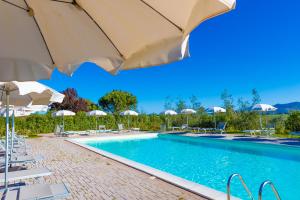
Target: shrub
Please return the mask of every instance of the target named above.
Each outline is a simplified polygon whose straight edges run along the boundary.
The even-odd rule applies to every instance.
[[[300,112],[298,111],[293,111],[295,112],[291,112],[288,117],[285,123],[287,129],[291,131],[300,131]]]

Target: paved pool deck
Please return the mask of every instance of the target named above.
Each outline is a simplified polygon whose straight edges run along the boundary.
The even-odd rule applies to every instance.
[[[70,190],[71,196],[67,199],[74,199],[81,200],[85,199],[110,200],[152,200],[156,199],[185,200],[203,200],[204,198],[156,178],[118,162],[105,157],[64,140],[65,138],[61,138],[50,135],[45,135],[39,138],[27,139],[31,147],[31,152],[36,155],[39,154],[44,156],[44,160],[36,164],[36,167],[47,167],[54,173],[37,182],[56,183],[60,183],[64,182]],[[102,136],[108,136],[114,134],[102,134]]]

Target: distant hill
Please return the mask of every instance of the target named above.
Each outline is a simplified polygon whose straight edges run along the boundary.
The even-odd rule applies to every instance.
[[[292,103],[281,104],[277,104],[273,106],[277,108],[276,114],[277,113],[282,114],[287,113],[291,111],[299,110],[300,112],[300,102],[290,102]]]

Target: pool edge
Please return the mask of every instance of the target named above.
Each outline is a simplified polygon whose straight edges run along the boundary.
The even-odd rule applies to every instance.
[[[83,140],[87,140],[97,138],[100,140],[115,139],[116,140],[116,136],[105,136],[106,137],[83,138],[78,138],[68,139],[64,140],[74,144],[103,156],[111,159],[135,169],[156,177],[162,180],[178,187],[196,194],[205,198],[216,200],[222,200],[227,199],[227,194],[221,191],[219,191],[203,185],[187,180],[171,174],[148,166],[128,159],[106,151],[102,150],[83,144],[78,141]],[[155,133],[151,134],[135,135],[139,138],[143,138],[143,136],[149,137],[157,135],[159,135]],[[117,136],[119,138],[135,138],[134,136],[130,135],[125,135],[121,136]],[[238,200],[239,198],[232,196],[231,199],[234,200]]]

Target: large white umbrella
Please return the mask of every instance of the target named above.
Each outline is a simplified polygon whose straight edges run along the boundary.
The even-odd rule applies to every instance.
[[[135,111],[131,110],[128,110],[121,112],[120,115],[125,116],[138,116],[138,113]]]
[[[187,116],[187,127],[189,123],[188,119],[188,115],[190,114],[194,114],[197,112],[195,110],[191,109],[183,109],[183,111],[182,109],[180,113],[182,114],[186,114]]]
[[[267,104],[257,104],[253,106],[252,109],[253,111],[257,111],[260,112],[260,127],[262,130],[262,113],[265,112],[269,112],[276,111],[277,109],[277,108],[271,105]]]
[[[191,109],[183,109],[182,111],[181,109],[181,114],[194,114],[197,112],[195,110]]]
[[[6,150],[5,157],[5,188],[7,189],[8,184],[7,180],[8,164],[8,150],[9,122],[9,111],[10,105],[23,106],[30,104],[41,103],[49,104],[51,102],[62,102],[64,95],[59,95],[57,94],[53,95],[53,93],[58,93],[48,87],[36,82],[19,82],[13,81],[11,82],[0,82],[1,99],[1,105],[6,105],[6,131],[5,146]],[[14,130],[14,116],[13,121],[12,132],[11,136],[13,138]],[[11,140],[11,151],[13,146],[13,139]]]
[[[99,110],[94,110],[86,113],[88,117],[89,116],[97,116],[95,117],[101,116],[105,116],[108,114],[106,112]],[[96,120],[96,131],[98,129],[97,125],[98,117]]]
[[[87,116],[105,116],[108,114],[106,112],[99,110],[92,110],[94,111],[87,112]]]
[[[167,115],[177,115],[178,113],[176,111],[172,110],[166,110],[164,111],[160,114]]]
[[[138,113],[135,111],[131,110],[127,110],[120,113],[121,116],[128,116],[127,118],[128,122],[128,129],[130,124],[129,116],[134,116],[138,116]]]
[[[166,110],[161,113],[162,114],[168,116],[170,115],[171,116],[179,114],[175,111],[173,110]],[[167,128],[169,125],[169,118],[167,118]]]
[[[62,117],[62,123],[63,121],[62,127],[63,125],[63,132],[64,130],[64,124],[65,126],[64,120],[64,116],[74,116],[77,114],[73,112],[68,110],[59,110],[61,111],[57,111],[52,113],[52,117]]]
[[[226,112],[226,109],[225,109],[221,107],[213,106],[215,107],[211,107],[207,109],[207,112],[210,113],[222,113]]]
[[[253,106],[252,109],[252,110],[257,111],[263,112],[276,111],[277,109],[277,108],[271,105],[267,104],[257,104]]]
[[[1,46],[0,53],[0,80],[5,81],[17,80],[22,81],[35,80],[49,77],[54,67],[58,67],[60,71],[70,74],[82,63],[87,61],[95,63],[107,71],[114,73],[122,69],[126,70],[164,64],[185,58],[189,55],[188,46],[189,35],[201,22],[234,9],[236,0],[166,0],[162,1],[146,0],[109,1],[105,0],[11,0],[7,1],[1,0],[0,5],[0,42]]]
[[[2,93],[7,90],[9,90],[9,92],[10,102],[9,100],[10,105],[18,106],[37,105],[47,105],[52,102],[62,102],[64,98],[64,95],[40,83],[33,81],[20,82],[16,81],[11,81],[13,82],[0,82],[0,90],[2,90]],[[5,94],[2,95],[4,95],[0,100],[4,105],[5,103]]]
[[[226,111],[227,110],[221,107],[215,106],[214,106],[212,107],[211,107],[206,110],[208,113],[212,113],[214,118],[214,124],[215,130],[217,125],[216,118],[215,114],[218,113],[225,113]]]
[[[52,115],[54,117],[69,116],[73,116],[77,114],[73,112],[68,110],[61,110],[59,111],[53,112]]]

